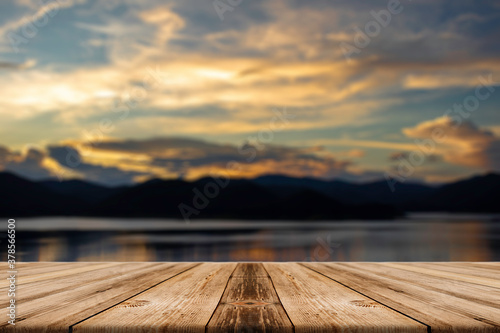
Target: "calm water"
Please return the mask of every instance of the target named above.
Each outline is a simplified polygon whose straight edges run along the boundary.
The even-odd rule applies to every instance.
[[[500,216],[484,215],[419,215],[393,221],[351,221],[299,222],[199,221],[188,224],[174,220],[140,220],[85,218],[41,218],[17,220],[17,259],[21,261],[500,261]],[[2,251],[2,261],[6,259],[6,251]],[[5,243],[5,233],[2,233],[2,243]]]

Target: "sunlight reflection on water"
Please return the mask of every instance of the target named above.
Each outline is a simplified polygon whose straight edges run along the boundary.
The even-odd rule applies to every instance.
[[[260,222],[246,221],[198,221],[188,224],[173,220],[138,220],[87,218],[50,218],[18,219],[17,224],[18,229],[17,240],[20,261],[500,261],[500,224],[495,216],[415,215],[409,218],[391,221],[328,221],[322,222],[300,221]]]

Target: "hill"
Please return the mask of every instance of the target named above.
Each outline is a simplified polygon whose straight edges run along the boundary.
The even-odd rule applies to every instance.
[[[13,174],[2,172],[0,176],[0,216],[10,217],[25,216],[69,215],[72,215],[84,213],[89,207],[73,197],[59,194],[50,190],[41,184],[27,180]]]
[[[135,217],[229,219],[363,219],[392,218],[401,215],[405,211],[478,212],[500,212],[497,196],[500,186],[500,175],[493,173],[435,187],[416,183],[397,183],[393,193],[385,181],[360,184],[337,181],[327,181],[310,178],[295,178],[277,175],[270,175],[252,179],[232,179],[226,183],[208,177],[192,182],[180,180],[152,180],[133,186],[111,188],[79,180],[58,181],[48,180],[37,182],[27,180],[10,173],[0,173],[0,215],[8,217],[25,216],[59,216],[63,215],[121,217]]]

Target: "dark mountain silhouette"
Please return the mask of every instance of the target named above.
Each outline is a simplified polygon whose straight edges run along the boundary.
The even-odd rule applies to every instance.
[[[23,216],[55,216],[60,215],[126,217],[158,217],[200,219],[230,218],[235,219],[384,219],[400,216],[406,211],[481,212],[500,212],[497,196],[500,186],[500,175],[493,173],[435,187],[413,183],[396,183],[394,193],[385,181],[360,184],[337,181],[326,181],[310,178],[297,178],[275,175],[269,175],[250,180],[246,179],[217,180],[205,178],[192,182],[180,180],[152,180],[133,186],[111,188],[79,180],[72,180],[60,182],[53,180],[35,182],[27,180],[10,173],[0,173],[0,216],[10,217]]]
[[[359,190],[362,196],[367,200],[365,203],[373,202],[396,205],[400,205],[409,202],[418,201],[433,193],[436,189],[436,187],[414,183],[407,182],[403,183],[397,182],[399,183],[394,184],[394,192],[385,180],[359,185]]]
[[[240,216],[251,219],[256,219],[273,218],[274,211],[274,207],[278,201],[278,197],[269,190],[249,180],[241,179],[230,181],[225,187],[220,189],[219,194],[212,199],[203,212],[200,213],[200,217],[209,218],[223,217],[230,218],[236,218]],[[204,179],[194,183],[204,192],[211,193],[205,190],[206,186],[210,186],[214,189],[216,183],[208,179]]]
[[[500,213],[500,174],[490,173],[483,176],[478,176],[468,179],[445,185],[433,191],[430,195],[426,196],[415,202],[408,202],[405,206],[409,209],[424,211],[442,211],[465,212],[489,212]]]
[[[269,187],[278,194],[289,193],[292,191],[298,191],[302,189],[310,189],[321,193],[341,202],[349,204],[367,204],[371,203],[394,204],[401,204],[419,199],[435,191],[435,187],[414,183],[398,183],[394,185],[395,191],[393,192],[385,180],[375,182],[358,184],[335,180],[333,181],[323,181],[318,179],[306,178],[296,178],[281,176],[268,175],[257,178],[254,181],[259,184]]]
[[[192,183],[181,181],[152,181],[129,189],[101,203],[95,210],[95,214],[109,216],[128,216],[167,217],[183,218],[187,215],[189,219],[202,218],[208,219],[212,218],[277,219],[324,219],[347,218],[355,213],[351,212],[355,208],[341,204],[322,194],[309,190],[300,191],[289,196],[279,196],[269,189],[250,180],[235,179],[231,181],[223,188],[211,179],[205,178]],[[384,217],[394,217],[394,209],[380,209],[385,212]],[[182,209],[178,205],[184,205]]]
[[[114,195],[98,204],[90,213],[102,216],[119,216],[142,217],[151,217],[164,216],[179,217],[179,212],[178,205],[183,202],[187,202],[192,199],[193,195],[192,188],[189,183],[179,180],[152,180],[126,189]]]
[[[286,198],[273,209],[279,215],[275,218],[282,219],[314,219],[318,220],[333,219],[362,219],[366,218],[375,219],[389,219],[404,213],[395,207],[389,205],[373,204],[356,205],[346,204],[333,200],[329,197],[313,190],[305,189]]]
[[[276,194],[281,196],[299,192],[306,189],[313,190],[328,196],[333,199],[346,203],[354,203],[352,204],[367,202],[370,200],[360,194],[358,185],[336,180],[334,181],[327,181],[311,178],[298,178],[276,175],[268,175],[253,179],[256,183],[269,188]]]
[[[52,180],[38,182],[53,192],[67,196],[71,196],[89,203],[94,204],[100,202],[125,189],[125,187],[116,187],[112,188],[80,180],[68,180],[64,181]]]
[[[74,198],[59,194],[52,191],[41,184],[30,181],[10,173],[4,172],[0,174],[0,216],[11,216],[9,217],[22,216],[67,215],[79,214],[89,207]]]

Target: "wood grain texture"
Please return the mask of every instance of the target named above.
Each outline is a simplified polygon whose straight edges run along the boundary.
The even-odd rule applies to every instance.
[[[304,263],[303,265],[323,274],[338,282],[350,287],[363,294],[430,326],[433,332],[499,332],[500,311],[496,308],[478,304],[471,300],[453,296],[440,291],[433,290],[428,286],[412,282],[419,279],[420,275],[415,275],[412,281],[401,278],[395,278],[389,274],[390,268],[381,264],[359,263]]]
[[[438,276],[430,275],[419,271],[415,271],[406,265],[393,263],[374,264],[364,263],[362,267],[376,273],[382,272],[385,276],[396,281],[401,281],[419,286],[451,296],[469,300],[475,303],[484,305],[500,309],[500,289],[475,283],[465,282],[461,280],[457,280],[452,277]]]
[[[205,330],[210,333],[225,332],[293,332],[293,327],[286,314],[275,291],[271,280],[269,276],[261,263],[240,263],[230,278],[227,286],[220,303]]]
[[[110,307],[156,284],[197,265],[190,263],[111,263],[108,268],[104,268],[68,278],[56,279],[34,283],[28,286],[20,286],[16,293],[17,314],[15,332],[68,332],[71,325]],[[12,327],[3,321],[0,325],[0,332],[12,331]],[[74,263],[74,269],[80,271],[86,264]],[[6,317],[3,310],[1,316]]]
[[[437,263],[391,263],[391,264],[404,266],[408,269],[425,272],[428,274],[432,274],[436,276],[465,281],[471,283],[482,284],[493,287],[500,288],[500,271],[496,270],[476,267],[465,265],[460,265],[444,263],[445,264]]]
[[[491,270],[498,272],[500,272],[500,264],[497,262],[449,262],[444,264],[450,265],[466,267],[468,266],[485,268]]]
[[[50,280],[46,275],[39,279],[38,273],[32,276],[24,276],[25,273],[21,272],[21,276],[17,277],[21,281],[27,280],[30,282],[24,283],[20,283],[17,288],[16,298],[24,304],[31,306],[31,302],[42,299],[49,296],[58,295],[58,297],[64,297],[64,295],[70,295],[74,289],[83,286],[76,281],[85,281],[85,285],[91,285],[104,281],[102,280],[125,277],[128,272],[140,269],[154,266],[150,264],[142,264],[134,268],[131,264],[123,263],[104,263],[97,266],[93,265],[90,267],[83,265],[73,266],[73,269],[55,272]],[[0,306],[3,307],[4,303],[0,301]]]
[[[272,279],[283,306],[295,328],[295,332],[339,332],[347,330],[357,332],[427,332],[426,326],[358,293],[343,286],[322,275],[296,263],[272,263],[264,265]]]
[[[23,275],[28,276],[39,273],[50,272],[54,272],[59,270],[63,270],[73,268],[75,268],[75,262],[20,262],[15,264],[17,269],[23,272]],[[88,265],[95,264],[103,264],[103,262],[87,262]],[[6,271],[7,269],[7,264],[5,263]]]
[[[500,332],[500,263],[466,262],[431,263],[178,263],[21,263],[17,264],[18,280],[16,294],[17,320],[15,329],[4,321],[0,323],[0,332],[260,332],[395,332],[399,331],[442,332]],[[0,298],[1,316],[6,318],[8,298]],[[0,293],[7,294],[8,287],[5,281],[0,281]]]
[[[17,276],[17,285],[23,285],[35,282],[59,280],[64,277],[69,277],[70,280],[73,281],[84,273],[101,269],[107,269],[122,264],[120,263],[88,263],[84,265],[77,265],[73,263],[70,265],[56,265],[54,269],[50,269],[50,264],[47,264],[42,267],[37,267],[38,269],[29,270],[22,267],[17,268],[18,273]],[[0,283],[0,288],[4,288],[8,285],[8,281],[2,280]]]
[[[194,269],[189,270],[114,307],[78,324],[73,327],[73,332],[205,332],[205,328],[220,301],[230,276],[236,267],[235,263],[203,263]]]

